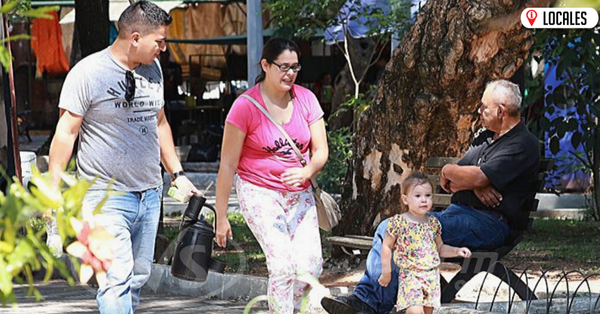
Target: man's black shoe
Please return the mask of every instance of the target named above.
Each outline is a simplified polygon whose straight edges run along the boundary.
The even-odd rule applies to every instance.
[[[354,295],[351,295],[347,297],[325,297],[321,300],[321,304],[326,311],[330,314],[375,314],[377,313],[364,302]]]

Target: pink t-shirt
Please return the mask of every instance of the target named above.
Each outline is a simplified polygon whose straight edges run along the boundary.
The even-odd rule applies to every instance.
[[[233,104],[225,121],[237,127],[246,134],[237,170],[238,175],[244,180],[259,186],[279,191],[300,191],[306,189],[310,184],[309,179],[300,187],[289,187],[282,183],[280,177],[285,170],[292,167],[302,167],[298,157],[285,138],[267,117],[247,99],[243,97],[238,97]],[[309,126],[318,120],[324,115],[316,97],[310,90],[295,84],[292,90],[294,95],[292,116],[290,121],[282,126],[302,153],[305,159],[309,160],[309,152],[311,137]],[[244,93],[257,100],[259,104],[266,108],[260,92],[259,83]]]

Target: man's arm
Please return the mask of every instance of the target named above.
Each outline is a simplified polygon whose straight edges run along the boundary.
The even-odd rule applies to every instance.
[[[161,161],[170,176],[171,175],[176,172],[183,171],[183,168],[177,156],[170,126],[167,121],[163,107],[159,112],[157,118],[159,143],[160,147]],[[185,176],[178,176],[174,182],[179,190],[187,194],[196,190],[196,189],[192,182]]]
[[[464,165],[448,164],[443,167],[441,171],[441,184],[444,189],[449,192],[455,192],[465,190],[472,190],[484,205],[492,207],[499,205],[502,199],[502,195],[492,186],[490,181],[488,178],[478,166],[468,165]]]
[[[83,120],[83,116],[80,116],[68,111],[61,109],[60,117],[56,129],[54,136],[51,143],[49,154],[49,172],[51,175],[53,183],[57,185],[60,181],[60,173],[64,171],[70,159],[75,141],[78,135]]]
[[[463,190],[472,190],[489,186],[490,182],[486,175],[481,170],[478,166],[466,165],[462,166],[454,164],[446,164],[441,171],[442,182],[449,191],[455,192]]]

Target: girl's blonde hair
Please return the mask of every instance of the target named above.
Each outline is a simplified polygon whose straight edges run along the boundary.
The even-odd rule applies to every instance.
[[[428,176],[422,173],[417,171],[418,172],[412,172],[401,184],[401,194],[406,195],[416,186],[425,184],[429,184],[433,189],[433,185],[431,181]],[[408,212],[408,206],[401,201],[401,213]]]

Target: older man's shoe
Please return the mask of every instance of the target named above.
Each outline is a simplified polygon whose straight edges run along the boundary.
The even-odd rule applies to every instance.
[[[364,302],[354,295],[351,295],[347,297],[325,297],[321,300],[321,304],[326,311],[330,314],[377,314],[374,310]]]

